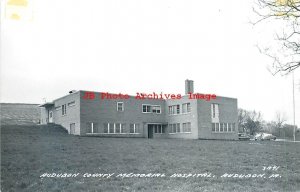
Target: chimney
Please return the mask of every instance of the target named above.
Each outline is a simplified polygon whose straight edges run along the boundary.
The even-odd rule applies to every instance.
[[[185,82],[185,93],[186,95],[190,93],[194,93],[194,89],[193,80],[190,80],[186,79]]]

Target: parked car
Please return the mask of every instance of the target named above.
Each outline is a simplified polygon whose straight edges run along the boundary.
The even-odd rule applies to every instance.
[[[276,140],[276,136],[273,135],[268,133],[257,133],[254,138],[256,140]]]
[[[239,140],[250,140],[250,136],[248,134],[242,133],[238,133],[238,136]]]

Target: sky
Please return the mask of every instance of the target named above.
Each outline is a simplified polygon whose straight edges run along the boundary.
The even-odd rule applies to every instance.
[[[283,76],[279,75],[273,76],[268,69],[273,61],[265,55],[260,53],[258,47],[274,43],[274,32],[279,26],[270,22],[261,23],[254,26],[250,23],[257,18],[252,9],[254,0],[218,0],[210,1],[188,0],[66,0],[2,0],[1,5],[1,29],[0,102],[21,103],[41,103],[52,100],[67,94],[71,90],[86,90],[119,93],[135,95],[135,92],[184,94],[184,79],[194,80],[195,92],[214,94],[238,99],[238,107],[243,109],[261,111],[265,120],[275,120],[275,113],[279,112],[285,115],[289,124],[293,122],[292,82],[292,75]],[[296,123],[300,127],[300,68],[294,72],[295,83]]]

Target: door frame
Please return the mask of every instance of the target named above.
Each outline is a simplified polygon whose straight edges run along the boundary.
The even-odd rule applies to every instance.
[[[154,127],[152,125],[154,124],[147,124],[147,127],[148,137],[146,138],[151,139],[152,139],[154,135]]]
[[[49,110],[49,116],[48,114],[49,122],[49,123],[53,123],[53,111],[51,110]]]

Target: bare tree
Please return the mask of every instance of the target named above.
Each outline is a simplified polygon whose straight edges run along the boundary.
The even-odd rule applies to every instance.
[[[252,135],[253,135],[261,130],[263,126],[263,122],[262,115],[260,112],[244,110],[245,109],[239,109],[238,112],[238,116],[239,132],[246,132],[251,134]]]
[[[282,28],[282,33],[276,33],[275,39],[279,44],[278,49],[274,52],[270,51],[275,49],[265,48],[266,49],[259,48],[260,52],[265,54],[273,59],[272,69],[270,70],[274,75],[278,73],[285,75],[300,67],[300,9],[300,0],[255,0],[255,5],[252,10],[260,17],[253,24],[255,25],[262,22],[269,20],[277,21],[280,20],[280,24],[281,25],[277,26]]]
[[[283,127],[284,122],[287,120],[286,115],[280,112],[276,112],[275,119],[276,125],[278,129],[279,127],[279,129]]]
[[[239,132],[246,132],[246,124],[248,115],[248,111],[245,110],[240,108],[238,110],[238,124]]]

